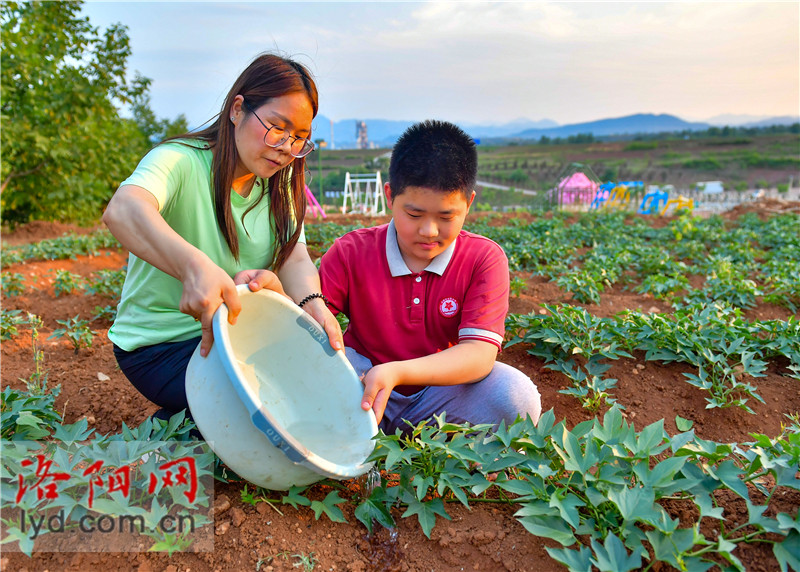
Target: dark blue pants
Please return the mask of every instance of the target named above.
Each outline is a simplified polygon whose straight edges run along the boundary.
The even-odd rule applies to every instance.
[[[202,338],[198,337],[181,342],[168,342],[144,347],[128,352],[114,345],[113,351],[121,370],[136,389],[149,400],[163,409],[154,416],[165,419],[184,409],[190,418],[185,389],[185,376],[189,360]]]

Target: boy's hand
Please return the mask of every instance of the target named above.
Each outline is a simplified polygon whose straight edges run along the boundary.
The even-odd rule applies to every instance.
[[[401,379],[397,370],[393,365],[393,362],[389,362],[375,366],[366,372],[362,379],[365,388],[362,400],[362,409],[366,411],[372,408],[376,417],[377,422],[380,423],[392,391],[396,386],[400,384]]]

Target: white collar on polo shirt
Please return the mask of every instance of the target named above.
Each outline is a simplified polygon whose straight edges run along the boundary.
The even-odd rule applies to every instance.
[[[397,234],[393,219],[388,224],[386,243],[386,255],[392,277],[395,277],[412,274],[402,257],[397,240]],[[452,258],[457,238],[448,247],[445,251],[435,257],[423,271],[432,272],[442,276]]]

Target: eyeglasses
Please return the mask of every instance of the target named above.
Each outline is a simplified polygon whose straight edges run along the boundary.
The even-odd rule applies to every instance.
[[[301,158],[309,154],[314,148],[314,144],[311,140],[292,136],[284,129],[275,125],[268,126],[256,113],[254,108],[245,100],[244,105],[256,118],[262,125],[267,130],[264,136],[264,142],[268,147],[277,148],[284,144],[287,140],[292,139],[290,150],[291,155],[297,158]]]

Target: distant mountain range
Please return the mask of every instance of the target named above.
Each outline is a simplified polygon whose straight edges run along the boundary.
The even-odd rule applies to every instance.
[[[537,140],[543,136],[552,138],[591,133],[596,137],[693,130],[705,130],[713,126],[759,127],[773,125],[788,125],[800,121],[799,116],[779,116],[773,117],[745,115],[719,115],[702,122],[690,122],[673,115],[640,113],[626,116],[572,124],[562,125],[548,119],[536,121],[524,118],[501,124],[482,124],[462,123],[458,125],[476,139],[497,141],[504,140]],[[356,119],[348,119],[331,122],[327,117],[320,115],[314,121],[312,137],[334,143],[335,148],[354,148],[356,143]],[[415,121],[364,119],[367,126],[368,140],[377,147],[386,148],[391,147],[404,130]]]

